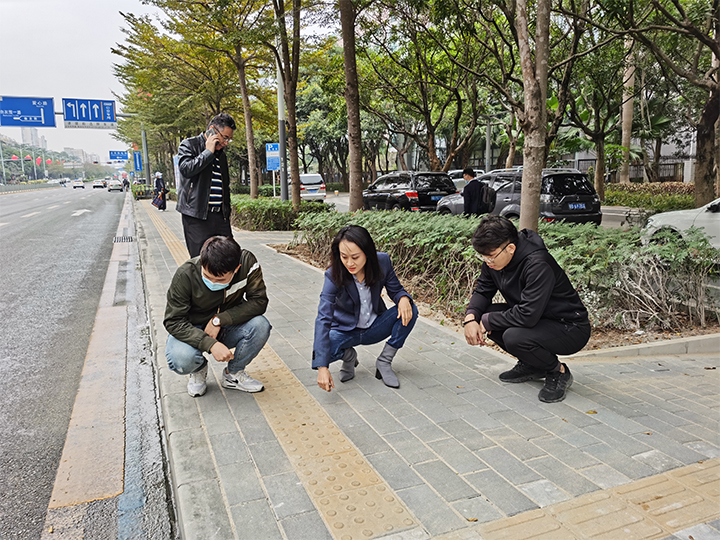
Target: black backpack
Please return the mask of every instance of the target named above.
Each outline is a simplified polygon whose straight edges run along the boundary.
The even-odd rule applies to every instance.
[[[480,182],[481,185],[480,194],[478,205],[478,214],[486,214],[490,213],[494,210],[496,203],[496,191],[487,184],[483,182]]]

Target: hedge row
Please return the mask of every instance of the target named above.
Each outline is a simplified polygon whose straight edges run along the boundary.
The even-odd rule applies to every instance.
[[[295,221],[301,213],[309,214],[318,213],[334,212],[334,204],[320,204],[308,201],[301,201],[299,211],[294,210],[291,201],[282,201],[278,199],[264,198],[252,199],[246,195],[231,195],[231,204],[233,208],[232,224],[239,228],[252,231],[265,230],[293,230]]]

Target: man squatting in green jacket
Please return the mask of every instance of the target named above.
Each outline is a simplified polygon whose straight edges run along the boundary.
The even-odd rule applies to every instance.
[[[247,375],[245,368],[258,354],[269,338],[271,325],[263,315],[267,307],[268,299],[260,265],[250,251],[242,249],[232,237],[214,236],[205,242],[198,257],[191,258],[178,268],[168,289],[164,325],[169,334],[165,350],[168,365],[172,371],[182,375],[189,374],[188,393],[194,397],[203,395],[207,389],[206,383],[208,364],[203,353],[210,352],[217,362],[227,362],[221,381],[222,387],[248,392],[263,391],[263,384]]]

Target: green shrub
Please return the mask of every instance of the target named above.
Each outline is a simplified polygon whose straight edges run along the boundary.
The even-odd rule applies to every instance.
[[[273,185],[263,185],[258,187],[258,196],[260,197],[273,198]],[[280,193],[280,187],[278,184],[275,189],[275,192],[279,197]]]
[[[239,228],[252,231],[263,230],[292,230],[295,222],[299,215],[317,213],[334,212],[334,204],[321,204],[305,201],[301,201],[299,213],[294,210],[291,201],[283,201],[271,198],[264,198],[252,199],[246,195],[234,195],[230,198],[233,209],[232,224]]]
[[[343,183],[326,183],[326,190],[328,194],[330,193],[334,193],[334,191],[342,192],[346,192],[346,190]]]
[[[690,209],[695,207],[695,200],[694,195],[682,194],[673,194],[642,192],[635,192],[624,190],[614,190],[616,185],[612,184],[613,188],[606,189],[604,205],[613,206],[625,206],[633,208],[641,208],[655,213],[675,210]]]
[[[234,182],[230,184],[230,190],[231,194],[243,194],[250,195],[250,185],[244,185],[238,182]]]
[[[151,198],[153,191],[152,187],[142,184],[138,185],[131,185],[132,192],[135,199],[140,199]]]
[[[648,325],[677,328],[681,313],[688,308],[704,325],[706,304],[711,302],[704,297],[708,278],[720,264],[720,251],[713,249],[702,235],[695,234],[682,241],[669,237],[664,244],[644,244],[638,227],[627,231],[584,225],[540,224],[539,231],[549,250],[567,273],[588,308],[592,323],[597,326],[636,327]],[[402,212],[359,212],[352,214],[329,213],[298,216],[295,243],[305,242],[311,257],[321,266],[328,265],[331,240],[344,225],[353,224],[364,226],[372,235],[378,249],[389,253],[399,277],[407,289],[417,298],[460,317],[471,294],[482,263],[471,245],[471,237],[479,222],[478,218]]]

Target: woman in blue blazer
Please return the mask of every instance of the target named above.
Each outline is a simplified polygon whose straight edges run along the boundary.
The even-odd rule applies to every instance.
[[[331,244],[331,264],[325,273],[325,279],[315,324],[312,368],[318,370],[318,386],[329,392],[335,386],[328,368],[330,363],[341,359],[340,379],[343,383],[355,377],[355,368],[358,364],[355,346],[373,344],[389,338],[376,362],[376,378],[381,379],[388,387],[399,388],[399,382],[391,366],[395,354],[404,344],[417,319],[418,311],[411,298],[400,283],[394,271],[389,255],[383,252],[377,252],[373,241],[367,230],[360,226],[350,225],[341,229]],[[383,286],[395,305],[388,310],[380,295]]]

